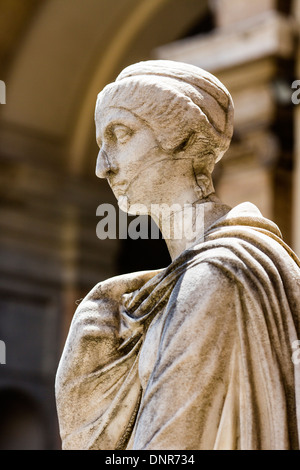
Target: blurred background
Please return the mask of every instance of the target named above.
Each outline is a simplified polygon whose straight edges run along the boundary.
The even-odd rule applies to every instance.
[[[114,198],[106,182],[95,177],[97,149],[93,116],[97,93],[127,65],[140,60],[159,58],[189,62],[212,72],[227,86],[235,102],[235,131],[231,148],[217,167],[214,176],[217,193],[230,206],[248,200],[256,204],[265,216],[274,220],[280,227],[287,243],[300,255],[300,128],[300,105],[292,104],[292,81],[300,79],[299,38],[300,0],[293,0],[109,0],[0,0],[0,79],[6,83],[6,104],[0,104],[0,339],[6,343],[6,364],[0,365],[0,449],[61,449],[54,396],[55,373],[76,304],[97,282],[120,273],[164,267],[170,260],[163,240],[99,240],[96,235],[98,205],[105,202],[115,204]]]

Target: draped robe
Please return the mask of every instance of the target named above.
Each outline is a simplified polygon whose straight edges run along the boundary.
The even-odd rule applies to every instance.
[[[80,304],[73,318],[56,377],[56,395],[60,430],[64,449],[193,449],[299,449],[300,419],[300,367],[292,359],[295,343],[300,337],[300,261],[283,241],[278,227],[262,216],[256,207],[247,202],[236,207],[210,227],[205,236],[175,259],[167,268],[118,276],[97,284]]]

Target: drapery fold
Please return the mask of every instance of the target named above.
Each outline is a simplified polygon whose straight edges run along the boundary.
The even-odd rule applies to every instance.
[[[57,375],[56,385],[58,416],[64,448],[109,449],[298,449],[300,428],[300,366],[292,362],[292,343],[300,337],[300,262],[290,248],[286,246],[276,225],[264,218],[252,204],[246,203],[235,208],[209,228],[204,240],[196,243],[177,258],[165,269],[116,277],[97,285],[80,304],[74,316]]]

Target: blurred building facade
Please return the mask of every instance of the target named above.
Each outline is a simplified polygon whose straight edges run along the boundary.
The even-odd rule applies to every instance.
[[[66,335],[76,304],[97,282],[123,272],[162,267],[168,264],[169,256],[162,240],[99,240],[96,235],[96,209],[100,203],[116,203],[107,183],[96,178],[94,172],[97,150],[93,117],[97,93],[127,65],[140,60],[163,58],[193,63],[212,72],[229,88],[236,105],[236,128],[231,148],[217,168],[214,175],[217,192],[230,206],[248,200],[256,204],[266,216],[278,223],[286,241],[300,253],[300,223],[297,218],[300,205],[300,181],[299,108],[291,102],[292,82],[300,77],[298,32],[299,6],[298,1],[255,0],[248,2],[241,0],[117,0],[113,3],[108,0],[0,0],[0,79],[6,82],[6,104],[0,107],[1,215],[0,220],[0,304],[0,339],[6,342],[6,365],[0,365],[0,448],[60,449],[54,395],[54,377]]]

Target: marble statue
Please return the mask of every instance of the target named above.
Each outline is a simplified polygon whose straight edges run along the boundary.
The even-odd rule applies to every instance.
[[[56,399],[63,449],[163,449],[167,450],[228,449],[298,449],[300,430],[300,366],[292,361],[293,345],[300,337],[300,261],[283,240],[278,227],[248,201],[230,209],[215,196],[211,173],[229,146],[233,130],[233,103],[229,92],[216,77],[197,67],[177,62],[156,60],[141,62],[125,68],[116,79],[99,93],[95,113],[97,140],[100,148],[96,170],[97,177],[107,179],[121,207],[133,215],[138,209],[151,215],[165,235],[168,226],[170,236],[164,236],[173,262],[165,268],[117,276],[97,284],[79,305],[73,319],[56,376]],[[193,236],[177,235],[178,218],[184,213],[184,224],[193,227]]]

